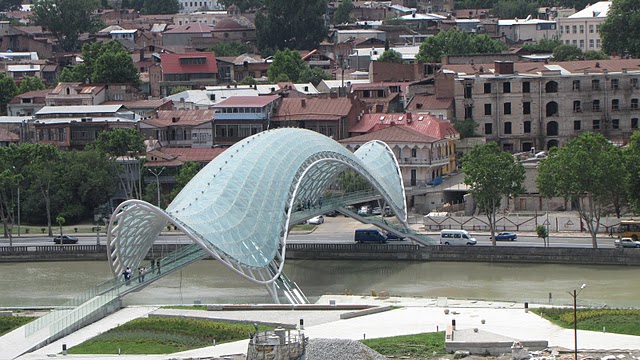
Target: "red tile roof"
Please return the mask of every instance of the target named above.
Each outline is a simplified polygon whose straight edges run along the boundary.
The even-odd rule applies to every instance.
[[[36,99],[31,103],[43,103],[44,105],[46,95],[50,92],[50,89],[47,89],[43,90],[39,90],[29,91],[25,93],[17,95],[11,99],[10,103],[12,104],[16,104],[21,103],[21,99]],[[37,101],[37,100],[41,100],[42,101]]]
[[[352,91],[363,90],[386,89],[391,86],[400,86],[402,92],[406,93],[406,90],[409,85],[411,85],[411,82],[378,82],[374,83],[356,83],[351,85]]]
[[[172,101],[171,100],[157,99],[152,99],[150,100],[143,100],[121,101],[111,101],[103,102],[102,105],[112,105],[121,104],[131,110],[137,109],[154,108],[158,108]]]
[[[192,161],[202,163],[207,163],[211,161],[225,150],[224,148],[160,148],[153,150],[147,152],[145,166],[180,166],[188,161]]]
[[[173,28],[162,33],[164,34],[191,34],[206,33],[210,33],[214,28],[205,23],[196,22],[194,23],[188,23],[184,25]]]
[[[434,95],[415,95],[410,101],[407,105],[407,111],[413,112],[416,111],[441,110],[443,110],[451,108],[453,104],[453,98],[443,98],[439,99]]]
[[[305,120],[339,120],[348,115],[352,108],[351,100],[347,98],[339,98],[335,99],[325,98],[284,98],[272,120],[282,121]]]
[[[0,142],[6,142],[17,143],[19,140],[19,135],[18,135],[7,130],[2,128],[0,128]]]
[[[241,107],[263,107],[278,99],[280,97],[277,95],[268,95],[264,96],[233,96],[226,99],[214,105],[213,108]]]
[[[365,143],[374,140],[380,140],[389,143],[430,143],[438,141],[438,139],[425,135],[406,125],[396,125],[394,126],[388,126],[378,129],[366,134],[340,140],[339,143]]]
[[[547,64],[540,62],[518,62],[514,63],[514,70],[521,74],[537,74],[545,71],[554,70],[560,67],[571,73],[575,74],[587,72],[588,73],[603,73],[605,70],[609,72],[622,72],[623,69],[634,70],[640,70],[640,59],[612,59],[608,60],[587,60],[559,62],[550,62]],[[487,64],[473,64],[443,65],[442,69],[450,70],[460,74],[473,74],[478,73],[488,75],[494,74],[495,63],[489,63]]]
[[[349,130],[350,133],[368,133],[378,129],[387,127],[401,125],[409,127],[422,134],[437,139],[454,138],[460,135],[448,121],[440,120],[430,115],[405,113],[403,114],[372,113],[374,114],[364,114],[356,125]],[[410,122],[406,121],[410,118]]]
[[[197,126],[212,121],[214,118],[214,110],[159,110],[156,118],[147,119],[142,121],[142,123],[157,127],[164,127],[173,125],[176,126]]]
[[[177,54],[165,53],[161,54],[161,63],[164,74],[175,74],[198,73],[218,73],[217,65],[214,52],[194,52],[192,53],[183,53]],[[205,58],[205,64],[182,64],[179,59],[187,59],[190,58]]]

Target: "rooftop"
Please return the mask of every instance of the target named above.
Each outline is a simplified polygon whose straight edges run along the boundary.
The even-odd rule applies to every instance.
[[[582,10],[572,15],[568,16],[569,19],[584,18],[606,18],[612,3],[611,1],[601,1],[586,7]]]
[[[128,110],[124,106],[120,104],[114,105],[102,105],[80,106],[45,106],[35,114],[37,115],[60,114],[77,114],[100,113],[115,113],[122,110]]]
[[[280,98],[278,95],[266,95],[262,96],[234,96],[222,101],[212,107],[216,108],[237,107],[264,107]]]
[[[351,100],[345,97],[336,99],[322,98],[312,98],[308,99],[302,98],[284,98],[277,111],[276,115],[272,117],[272,120],[284,121],[291,120],[338,120],[348,115],[352,108]]]

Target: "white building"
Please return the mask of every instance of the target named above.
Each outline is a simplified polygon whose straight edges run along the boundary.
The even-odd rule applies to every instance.
[[[534,19],[528,18],[523,20],[519,19],[498,20],[498,24],[499,34],[514,42],[525,41],[532,41],[537,42],[544,39],[555,39],[558,35],[556,21]]]
[[[560,39],[564,44],[578,46],[582,51],[587,51],[591,50],[598,51],[602,49],[601,39],[599,30],[601,25],[606,19],[609,9],[611,5],[611,1],[600,1],[566,18],[562,18],[558,19],[558,23],[560,32]]]
[[[217,0],[201,0],[197,1],[189,0],[178,0],[180,5],[180,13],[190,13],[198,11],[209,10],[218,10],[222,9],[222,7]]]

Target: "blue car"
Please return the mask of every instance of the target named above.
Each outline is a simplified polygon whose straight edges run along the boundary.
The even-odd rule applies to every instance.
[[[510,232],[501,232],[495,235],[495,237],[496,241],[500,241],[502,240],[509,241],[513,241],[517,239],[517,234]]]

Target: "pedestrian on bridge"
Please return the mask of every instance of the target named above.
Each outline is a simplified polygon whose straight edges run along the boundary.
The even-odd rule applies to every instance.
[[[151,273],[154,274],[155,272],[155,260],[153,257],[150,261],[151,269]]]
[[[158,270],[158,274],[160,274],[160,260],[159,257],[156,261],[156,266]]]

